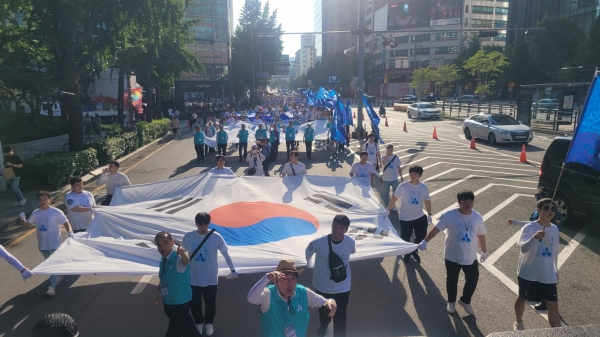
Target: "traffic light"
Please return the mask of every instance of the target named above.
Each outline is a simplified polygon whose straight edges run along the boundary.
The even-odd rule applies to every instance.
[[[478,36],[479,38],[492,37],[497,37],[498,35],[498,31],[496,30],[480,30]]]

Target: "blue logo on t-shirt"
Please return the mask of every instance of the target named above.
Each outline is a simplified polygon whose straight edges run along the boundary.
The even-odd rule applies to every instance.
[[[40,228],[39,229],[40,232],[46,232],[49,230],[45,227],[46,226],[42,224]]]
[[[198,253],[196,258],[195,260],[202,263],[206,262],[208,257],[209,257],[208,246],[206,245],[204,245]]]
[[[551,257],[553,255],[551,254],[553,253],[549,252],[548,247],[546,247],[544,252],[540,255],[547,257]]]
[[[465,234],[463,238],[460,240],[467,243],[470,243],[471,241],[471,239],[470,239],[468,234]]]

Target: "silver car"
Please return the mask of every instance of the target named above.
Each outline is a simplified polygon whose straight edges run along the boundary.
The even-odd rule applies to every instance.
[[[440,109],[436,108],[434,104],[426,102],[419,102],[411,104],[408,108],[407,111],[408,118],[419,118],[417,119],[432,118],[438,119],[441,117],[441,113]]]
[[[472,116],[464,121],[463,126],[464,135],[468,140],[473,136],[480,138],[487,139],[490,144],[515,142],[520,143],[528,143],[532,141],[533,135],[531,128],[523,124],[512,117],[504,114],[478,114]]]

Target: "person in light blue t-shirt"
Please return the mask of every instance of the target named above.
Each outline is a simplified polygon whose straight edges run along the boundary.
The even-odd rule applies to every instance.
[[[246,124],[241,124],[241,129],[238,133],[237,138],[239,138],[239,162],[240,162],[244,161],[242,160],[247,157],[247,151],[249,132],[246,128]]]
[[[312,143],[314,139],[315,132],[311,125],[312,124],[308,124],[306,129],[305,129],[303,142],[305,143],[306,147],[306,151],[308,159],[311,159],[312,151]]]
[[[259,125],[258,123],[258,128],[255,132],[255,138],[256,140],[268,138],[266,129],[263,129],[263,125],[261,122]]]
[[[197,161],[201,163],[204,159],[205,134],[204,133],[201,129],[199,125],[195,128],[196,130],[194,134],[194,141],[195,149],[197,156]]]
[[[294,121],[290,120],[287,127],[285,129],[285,135],[286,145],[287,157],[289,160],[290,151],[294,149],[295,141],[296,128],[293,126],[293,122]]]
[[[227,131],[226,133],[223,129],[223,125],[219,125],[219,130],[217,133],[217,148],[218,154],[226,155],[226,151],[228,139]]]

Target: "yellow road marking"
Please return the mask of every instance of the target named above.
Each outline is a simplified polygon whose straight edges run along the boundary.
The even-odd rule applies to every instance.
[[[3,247],[6,249],[13,247],[20,242],[29,236],[36,232],[37,229],[31,229],[17,237],[13,239],[6,245]],[[173,142],[169,142],[164,145],[147,156],[143,158],[138,162],[124,170],[122,173],[125,173],[129,171],[134,168],[141,163],[161,150]],[[105,185],[99,186],[90,193],[94,194],[101,190]]]

